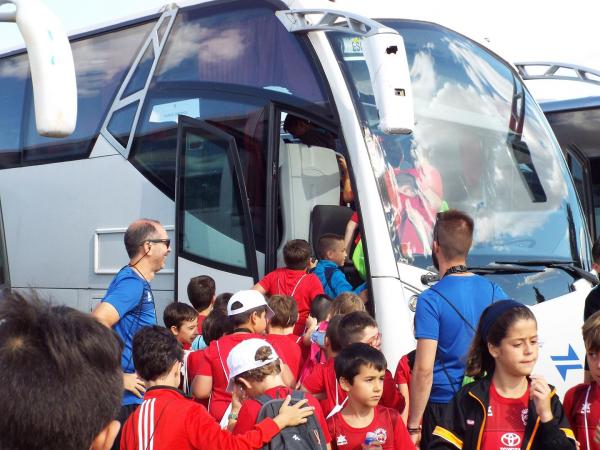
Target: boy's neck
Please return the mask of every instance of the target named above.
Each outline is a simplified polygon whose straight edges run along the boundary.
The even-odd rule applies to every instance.
[[[162,377],[160,378],[155,379],[157,380],[149,381],[145,381],[145,385],[147,389],[157,386],[164,386],[168,387],[179,388],[179,384],[174,384],[174,382],[170,380],[171,379],[166,377]]]
[[[295,326],[288,327],[286,328],[282,327],[278,327],[269,325],[268,330],[268,334],[277,335],[287,335],[292,334],[294,327]]]
[[[278,387],[285,387],[285,383],[283,381],[280,374],[275,375],[269,375],[264,379],[260,382],[257,383],[252,387],[255,392],[256,396],[264,394],[267,390]]]
[[[246,322],[248,323],[241,324],[234,327],[235,333],[242,333],[246,332],[251,333],[256,333],[252,323],[250,322]]]
[[[209,315],[213,308],[213,306],[212,304],[207,308],[198,312],[198,314],[205,317]]]
[[[528,387],[528,382],[526,377],[522,376],[514,376],[496,367],[492,380],[496,390],[502,397],[509,398],[519,398],[524,395]]]
[[[372,423],[376,409],[372,406],[363,404],[358,402],[349,395],[348,398],[347,404],[341,412],[346,422],[351,426],[355,428],[362,428],[367,426]]]

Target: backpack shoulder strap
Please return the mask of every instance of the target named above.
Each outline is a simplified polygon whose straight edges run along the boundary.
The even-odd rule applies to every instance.
[[[444,295],[438,290],[433,287],[430,287],[430,289],[437,293],[448,305],[452,307],[452,308],[462,320],[473,332],[473,333],[477,333],[475,328],[464,316],[452,302]]]
[[[305,394],[303,391],[297,390],[293,390],[291,394],[291,398],[295,404],[296,403],[304,399],[305,399]]]
[[[267,395],[263,394],[262,395],[255,397],[254,400],[258,401],[261,405],[262,406],[275,399]]]
[[[326,267],[324,270],[324,274],[326,283],[333,292],[333,288],[331,285],[331,280],[333,275],[335,271],[335,268],[330,267]]]

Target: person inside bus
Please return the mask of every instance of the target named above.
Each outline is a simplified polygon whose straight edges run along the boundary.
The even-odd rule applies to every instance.
[[[288,113],[284,121],[283,127],[285,131],[306,145],[324,147],[337,151],[337,143],[336,136],[329,131],[316,125],[310,121]],[[336,153],[337,160],[340,173],[340,204],[353,206],[354,199],[348,167],[345,157],[339,153]]]

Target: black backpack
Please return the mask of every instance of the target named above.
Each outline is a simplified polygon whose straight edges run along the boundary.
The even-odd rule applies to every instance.
[[[294,427],[287,427],[280,431],[269,443],[262,447],[263,450],[281,450],[285,449],[292,450],[326,450],[327,444],[323,432],[315,415],[313,414],[307,418],[307,422]],[[277,416],[284,399],[278,398],[274,399],[266,395],[262,395],[254,399],[262,405],[257,418],[257,423],[268,417],[273,418]],[[295,390],[291,393],[291,398],[290,406],[304,399],[304,392]]]

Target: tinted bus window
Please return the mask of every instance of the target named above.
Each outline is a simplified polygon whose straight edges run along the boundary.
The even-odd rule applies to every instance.
[[[244,1],[244,9],[239,8],[240,2],[235,3],[235,9],[228,5],[208,7],[202,6],[180,11],[156,72],[156,82],[189,81],[199,81],[223,83],[257,87],[285,93],[325,107],[327,103],[327,97],[315,74],[307,53],[302,47],[297,37],[288,32],[276,17],[273,9],[262,6],[266,2]]]
[[[78,113],[76,129],[69,137],[57,139],[40,136],[35,129],[35,121],[31,101],[24,144],[24,163],[38,163],[85,158],[90,152],[103,120],[117,90],[133,60],[141,44],[154,24],[147,23],[141,25],[72,42],[72,47],[77,79],[78,97]]]
[[[29,67],[26,53],[1,59],[0,60],[0,168],[10,167],[20,163],[20,141],[23,112],[27,82],[29,75]]]

